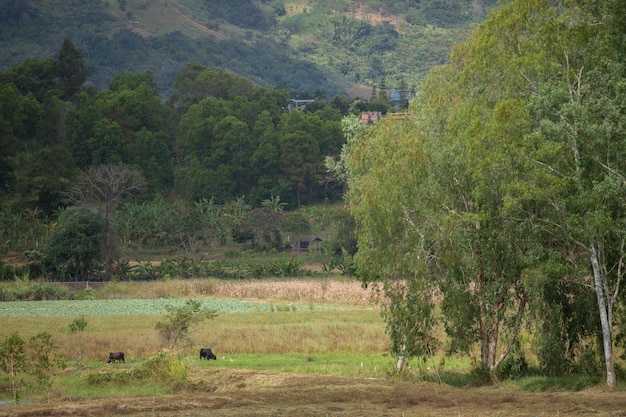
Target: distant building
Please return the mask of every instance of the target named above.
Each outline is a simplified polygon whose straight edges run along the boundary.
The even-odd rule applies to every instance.
[[[319,243],[323,240],[316,236],[298,236],[291,238],[291,244],[294,251],[305,251],[309,249],[312,245],[318,249],[319,247]]]
[[[301,110],[306,104],[307,103],[311,103],[316,101],[313,99],[291,99],[291,104],[289,104],[288,109],[289,111],[294,110]]]
[[[408,108],[408,104],[410,100],[414,98],[416,94],[414,90],[392,90],[389,95],[389,99],[391,104],[394,109],[404,109]]]

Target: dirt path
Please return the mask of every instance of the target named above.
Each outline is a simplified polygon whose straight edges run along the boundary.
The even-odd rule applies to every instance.
[[[213,36],[219,39],[225,39],[226,37],[223,33],[210,29],[204,25],[183,13],[170,2],[163,0],[164,6],[170,9],[181,19],[190,26],[191,26],[200,31]]]

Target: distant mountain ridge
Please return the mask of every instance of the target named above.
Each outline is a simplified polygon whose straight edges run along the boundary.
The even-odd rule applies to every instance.
[[[451,45],[463,39],[470,29],[483,19],[496,0],[425,0],[419,1],[379,0],[236,0],[0,0],[0,70],[6,70],[30,57],[39,59],[56,54],[67,36],[83,55],[90,73],[89,79],[98,89],[106,88],[114,75],[126,72],[153,71],[163,96],[169,96],[175,76],[191,61],[209,67],[222,67],[267,87],[282,85],[293,91],[311,94],[366,96],[375,88],[401,88],[414,85],[433,66],[445,62]]]

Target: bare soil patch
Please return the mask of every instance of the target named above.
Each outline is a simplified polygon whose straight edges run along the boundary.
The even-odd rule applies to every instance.
[[[523,417],[532,416],[626,416],[626,397],[623,392],[604,392],[596,388],[580,392],[526,393],[516,392],[513,387],[500,385],[481,388],[455,388],[429,383],[412,383],[394,380],[355,379],[326,376],[212,368],[195,369],[187,384],[177,394],[157,397],[127,397],[102,399],[90,401],[70,399],[43,405],[31,405],[0,408],[0,416],[123,416],[142,415],[179,417],[186,416],[321,416],[421,416],[425,417],[466,416],[482,417],[491,416]]]

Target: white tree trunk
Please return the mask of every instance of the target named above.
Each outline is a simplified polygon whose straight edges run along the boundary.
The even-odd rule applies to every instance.
[[[612,305],[611,295],[609,294],[606,280],[607,278],[600,266],[597,250],[595,243],[592,242],[589,250],[593,273],[595,288],[600,316],[603,340],[604,354],[607,378],[606,383],[607,387],[611,390],[615,389],[616,385],[616,380],[613,355],[612,350],[612,323],[610,312]]]
[[[396,368],[397,368],[397,372],[401,372],[403,370],[405,363],[405,358],[404,354],[402,354],[398,356],[398,358]]]

